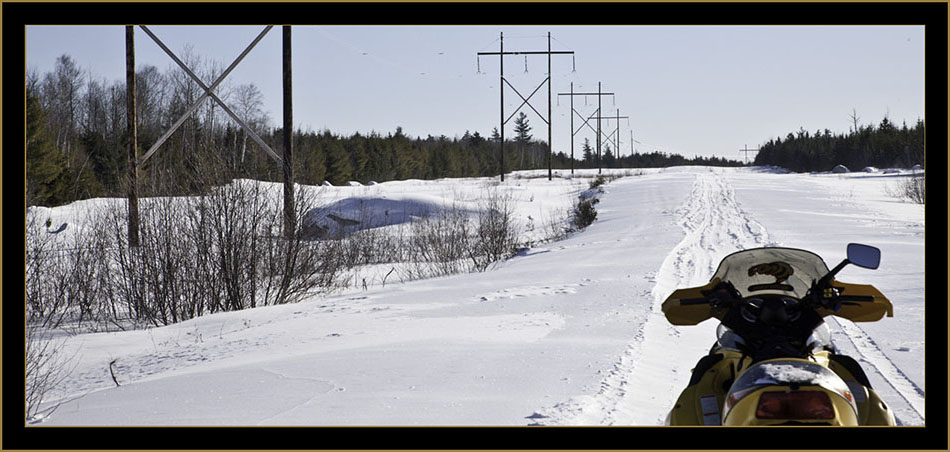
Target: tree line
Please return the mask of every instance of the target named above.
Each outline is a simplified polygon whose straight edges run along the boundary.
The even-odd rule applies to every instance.
[[[896,168],[908,168],[916,164],[924,165],[924,147],[925,131],[924,122],[920,118],[911,128],[904,122],[899,128],[886,117],[877,125],[857,125],[846,134],[835,134],[827,129],[817,131],[813,134],[801,128],[797,133],[788,133],[784,139],[775,138],[762,145],[753,162],[757,165],[776,165],[796,172],[819,171],[828,171],[837,165],[843,165],[853,171],[867,167]]]
[[[52,70],[41,75],[31,70],[27,76],[27,146],[26,153],[27,201],[29,205],[59,205],[82,199],[105,196],[124,196],[128,164],[125,80],[109,81],[81,68],[68,54],[58,57]],[[393,180],[491,176],[497,175],[500,167],[500,137],[496,127],[488,137],[468,130],[460,137],[408,137],[398,126],[395,132],[341,135],[328,131],[294,130],[295,182],[312,185]],[[237,178],[282,181],[282,170],[252,138],[213,102],[205,101],[139,169],[139,195],[156,196],[195,194]],[[180,67],[172,66],[164,71],[147,64],[136,71],[137,142],[139,159],[204,92]],[[237,84],[226,81],[214,92],[279,155],[282,151],[282,129],[273,125],[264,108],[261,90],[252,83]],[[600,158],[589,152],[572,163],[574,168],[651,167],[694,164],[738,166],[742,163],[714,157],[688,159],[678,155],[658,152],[617,157],[607,144]],[[532,137],[528,119],[522,112],[515,120],[514,137],[505,139],[505,171],[548,167],[548,144]],[[203,79],[215,79],[224,71],[224,64],[199,57],[189,46],[181,54],[181,59]],[[571,169],[572,157],[561,150],[550,156],[553,169]]]

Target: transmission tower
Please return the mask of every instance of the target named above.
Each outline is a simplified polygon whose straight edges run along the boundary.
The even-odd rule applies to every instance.
[[[292,141],[291,64],[291,26],[283,26],[282,55],[284,134],[284,152],[282,157],[278,154],[213,92],[246,56],[274,26],[266,26],[221,75],[208,86],[199,77],[146,26],[139,25],[140,29],[160,47],[204,92],[152,146],[142,157],[138,158],[137,152],[135,96],[135,61],[134,26],[126,26],[127,120],[129,131],[128,154],[129,165],[128,174],[128,205],[129,209],[128,232],[129,245],[135,247],[139,245],[139,221],[137,183],[138,170],[199,107],[204,101],[209,99],[217,104],[283,168],[284,182],[284,235],[289,239],[295,235]]]
[[[528,105],[548,126],[548,177],[551,181],[553,177],[552,162],[553,147],[552,138],[551,95],[551,55],[558,54],[568,54],[573,55],[574,51],[551,51],[551,34],[547,32],[548,47],[547,51],[504,51],[503,40],[503,33],[500,33],[500,48],[498,52],[478,52],[476,56],[498,55],[500,64],[500,167],[500,173],[501,181],[504,181],[505,166],[504,161],[504,126],[524,105]],[[548,67],[547,78],[526,98],[504,78],[504,55],[548,55]],[[528,100],[546,83],[548,90],[548,114],[546,119]],[[504,112],[504,87],[506,83],[523,101],[506,120]]]
[[[599,116],[595,119],[601,120],[599,119],[612,120],[617,120],[616,128],[615,132],[608,135],[606,137],[609,141],[613,137],[614,144],[618,154],[619,159],[619,149],[620,144],[619,131],[619,127],[620,119],[628,119],[628,116],[620,116],[619,108],[617,111],[617,115],[612,117],[611,116],[603,117]]]
[[[559,96],[566,95],[570,97],[570,107],[572,112],[571,119],[571,155],[572,165],[571,169],[573,175],[573,154],[574,137],[585,125],[593,131],[594,131],[597,137],[596,145],[596,149],[598,157],[598,165],[600,165],[600,143],[602,133],[600,127],[600,120],[598,119],[596,131],[589,123],[589,120],[594,118],[595,113],[600,118],[600,113],[601,97],[607,95],[614,96],[614,93],[606,93],[601,91],[601,85],[598,81],[598,92],[573,92],[573,83],[570,84],[570,93],[558,93]],[[574,109],[573,100],[575,96],[598,96],[598,109],[586,118]],[[583,120],[583,124],[575,130],[573,123],[574,116],[575,114]]]
[[[744,149],[740,149],[739,152],[741,152],[745,153],[745,162],[747,166],[749,162],[748,158],[748,154],[751,152],[758,152],[758,149],[748,149],[748,145],[745,145]]]

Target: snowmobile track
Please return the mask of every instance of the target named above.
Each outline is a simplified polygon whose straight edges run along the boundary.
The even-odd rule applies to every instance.
[[[679,393],[689,379],[690,370],[715,338],[710,329],[701,327],[678,328],[668,323],[661,309],[662,302],[675,288],[703,284],[710,278],[719,262],[727,254],[744,249],[773,245],[765,228],[740,207],[731,186],[722,173],[711,172],[697,174],[690,191],[682,205],[672,212],[674,220],[684,229],[685,236],[668,254],[655,276],[656,283],[651,292],[638,295],[648,300],[650,308],[623,354],[601,382],[597,394],[578,397],[554,406],[546,424],[587,425],[661,425]],[[637,383],[642,381],[663,382],[664,390],[647,392],[639,389]],[[686,343],[703,345],[699,347],[682,347]],[[674,357],[669,350],[678,350]]]
[[[886,355],[881,349],[860,326],[846,319],[829,316],[832,321],[845,336],[860,356],[853,356],[866,364],[863,368],[877,373],[906,404],[907,408],[899,407],[892,407],[895,411],[899,423],[917,425],[922,424],[925,416],[925,391],[908,378]],[[876,388],[879,393],[887,391],[885,388]],[[880,395],[887,399],[887,393]],[[915,416],[919,419],[907,419]]]

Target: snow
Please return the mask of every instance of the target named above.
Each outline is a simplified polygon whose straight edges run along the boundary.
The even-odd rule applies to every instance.
[[[660,425],[697,363],[715,340],[715,321],[689,327],[673,327],[663,317],[659,305],[674,288],[705,284],[722,258],[737,250],[762,246],[807,248],[823,257],[830,268],[844,258],[847,243],[864,243],[882,248],[881,267],[875,271],[849,266],[839,274],[839,280],[875,285],[893,301],[895,316],[871,324],[829,320],[834,344],[860,362],[874,386],[904,425],[924,425],[924,207],[889,197],[886,191],[900,176],[879,173],[799,174],[776,168],[737,168],[679,167],[642,170],[604,184],[593,225],[564,239],[523,249],[514,257],[484,272],[355,288],[293,304],[210,315],[169,326],[136,331],[71,335],[66,350],[77,354],[76,369],[60,394],[62,405],[39,425],[581,425]],[[475,211],[488,184],[512,196],[518,218],[537,223],[564,213],[597,172],[585,169],[570,177],[565,170],[550,182],[543,171],[513,173],[502,183],[489,178],[395,181],[362,186],[314,187],[342,219],[371,207],[412,216],[424,207],[429,212],[456,204]],[[82,225],[82,213],[115,200],[91,200],[37,212],[52,219],[52,229],[63,223]],[[373,227],[387,227],[398,223],[372,215]],[[114,359],[119,388],[113,383],[108,366]],[[71,226],[60,234],[79,233]]]

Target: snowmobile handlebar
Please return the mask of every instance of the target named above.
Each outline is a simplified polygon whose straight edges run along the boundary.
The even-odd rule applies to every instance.
[[[679,299],[680,305],[690,305],[707,304],[711,304],[711,299],[706,297],[701,297],[703,298],[699,298]]]
[[[874,296],[854,295],[840,295],[836,297],[838,301],[847,302],[874,302]]]
[[[680,305],[691,305],[710,304],[724,306],[730,305],[737,300],[730,298],[725,299],[714,296],[708,296],[706,297],[679,299]],[[874,302],[874,296],[855,295],[838,295],[828,300],[833,304],[836,302]]]

